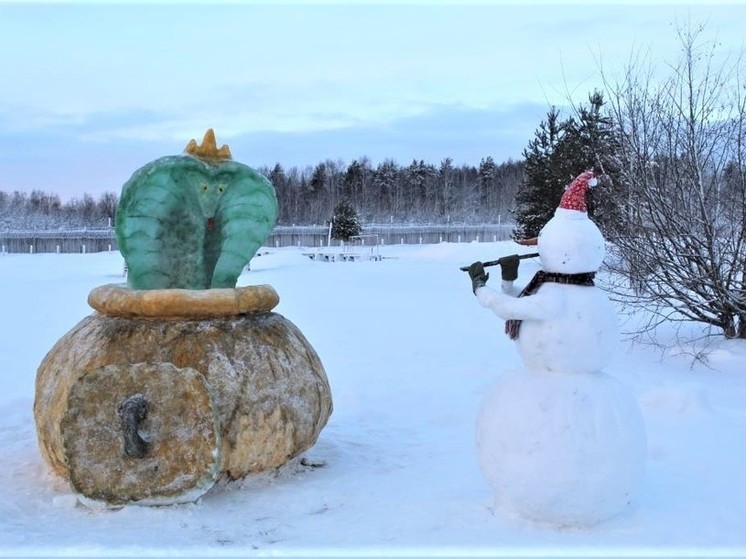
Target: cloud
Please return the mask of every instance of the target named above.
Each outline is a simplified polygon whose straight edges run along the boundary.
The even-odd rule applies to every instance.
[[[501,108],[470,108],[458,105],[438,106],[417,115],[375,125],[354,126],[303,133],[293,132],[263,132],[240,135],[233,140],[233,154],[242,154],[256,163],[272,164],[278,162],[287,167],[313,165],[326,159],[341,159],[348,163],[357,158],[368,157],[374,165],[390,158],[405,166],[415,159],[437,164],[446,157],[452,158],[455,164],[477,165],[482,158],[492,156],[497,162],[520,159],[523,150],[549,108],[539,104],[526,104],[520,106]]]
[[[582,103],[587,92],[600,86],[597,53],[608,70],[628,60],[633,45],[655,44],[655,54],[666,59],[679,51],[671,24],[685,13],[696,20],[712,16],[712,29],[726,44],[743,45],[741,23],[746,7],[733,5],[708,7],[646,6],[631,11],[628,6],[542,5],[531,3],[494,5],[336,5],[298,6],[260,4],[201,6],[95,6],[84,3],[61,6],[11,4],[0,7],[0,47],[12,54],[0,68],[0,190],[40,188],[71,196],[118,189],[138,167],[160,156],[179,153],[191,138],[200,139],[207,128],[214,128],[219,142],[229,144],[236,159],[252,166],[281,164],[286,167],[314,165],[326,159],[349,161],[365,156],[375,164],[389,157],[404,165],[419,158],[435,164],[450,156],[456,164],[477,165],[482,158],[519,159],[551,103],[563,103],[569,96]]]
[[[228,137],[219,127],[215,127],[218,143],[228,143],[235,159],[252,167],[271,166],[278,162],[286,168],[314,165],[327,159],[349,162],[367,156],[374,166],[388,157],[405,166],[415,159],[438,165],[446,157],[452,158],[455,164],[477,165],[482,158],[491,156],[498,162],[521,158],[521,153],[549,108],[539,103],[500,108],[477,108],[454,105],[432,105],[417,115],[384,121],[377,124],[349,125],[304,131],[241,131]],[[75,123],[64,123],[9,133],[0,120],[0,161],[3,171],[0,181],[0,189],[8,191],[38,189],[58,193],[64,198],[119,190],[137,168],[159,157],[180,153],[191,138],[200,139],[212,122],[195,123],[191,132],[175,140],[167,135],[159,138],[147,132],[149,128],[162,126],[164,119],[170,122],[170,115],[141,112],[101,114]],[[119,129],[123,125],[132,132],[131,137],[112,135],[110,131]],[[135,132],[139,128],[146,131],[139,140]]]

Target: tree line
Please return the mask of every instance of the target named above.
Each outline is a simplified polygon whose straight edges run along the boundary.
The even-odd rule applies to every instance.
[[[304,168],[292,167],[287,170],[278,162],[273,167],[261,166],[256,170],[268,177],[275,187],[280,209],[278,225],[302,225],[325,224],[331,220],[335,207],[345,202],[355,210],[362,223],[386,223],[407,224],[430,223],[462,223],[466,224],[510,222],[515,195],[523,178],[523,161],[510,161],[498,164],[489,156],[482,159],[478,166],[453,164],[452,158],[444,158],[438,166],[419,159],[404,167],[389,158],[374,167],[365,156],[346,165],[342,160],[328,160]],[[0,191],[0,230],[32,229],[93,228],[106,227],[113,223],[119,196],[109,191],[95,199],[90,193],[63,203],[56,194],[35,190],[30,193]]]
[[[258,168],[276,188],[280,209],[279,223],[284,224],[323,224],[329,222],[337,205],[344,202],[354,209],[363,223],[493,223],[510,221],[516,193],[523,178],[523,162],[510,160],[497,164],[491,156],[487,156],[477,165],[454,165],[452,158],[445,158],[437,165],[420,160],[414,160],[404,167],[390,158],[374,166],[364,157],[353,161],[347,165],[341,161],[328,160],[304,169],[292,168],[286,171],[279,162],[273,168]]]
[[[119,196],[109,192],[100,195],[96,200],[91,194],[85,194],[80,198],[75,198],[63,203],[57,194],[34,190],[30,193],[16,191],[8,192],[0,190],[0,230],[45,230],[95,228],[107,228],[113,223]]]

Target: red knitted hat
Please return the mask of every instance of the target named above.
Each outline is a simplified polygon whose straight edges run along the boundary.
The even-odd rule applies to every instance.
[[[582,212],[587,212],[586,205],[586,195],[588,188],[595,186],[597,182],[594,172],[589,170],[582,173],[575,178],[566,188],[559,205],[560,208]]]

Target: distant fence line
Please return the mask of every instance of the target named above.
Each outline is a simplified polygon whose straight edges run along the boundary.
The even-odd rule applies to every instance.
[[[109,229],[48,230],[8,231],[0,231],[0,251],[4,253],[76,253],[99,252],[118,250],[116,239],[113,229]]]
[[[434,244],[442,242],[483,242],[500,241],[509,239],[514,226],[510,224],[450,225],[381,225],[374,224],[362,226],[362,235],[377,235],[379,244],[383,245],[402,244]],[[301,246],[310,247],[338,246],[343,243],[329,238],[329,226],[312,225],[310,226],[277,226],[264,244],[269,247]]]
[[[88,253],[118,250],[118,243],[113,229],[94,229],[35,231],[0,231],[0,253]],[[404,244],[434,244],[442,242],[487,242],[500,241],[509,239],[514,226],[509,224],[451,225],[372,225],[363,226],[362,235],[377,235],[377,242],[381,245]],[[276,226],[263,245],[277,248],[290,246],[307,247],[323,247],[329,245],[329,227],[321,225],[310,225],[306,226]],[[343,243],[331,239],[331,246],[338,246]]]

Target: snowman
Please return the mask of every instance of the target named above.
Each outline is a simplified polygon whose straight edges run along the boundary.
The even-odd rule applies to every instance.
[[[552,219],[542,228],[536,241],[542,268],[518,295],[512,283],[517,277],[518,256],[502,259],[503,282],[501,292],[486,286],[488,277],[481,262],[476,262],[468,268],[478,302],[506,320],[506,333],[515,340],[524,368],[504,373],[484,400],[477,423],[477,449],[481,468],[494,491],[496,503],[506,513],[557,526],[590,526],[625,511],[633,504],[642,482],[645,467],[646,437],[643,419],[635,399],[622,384],[601,370],[609,364],[619,337],[615,311],[603,291],[594,286],[594,277],[604,258],[604,239],[598,227],[586,215],[585,193],[598,182],[592,171],[586,171],[575,178],[565,191]]]

